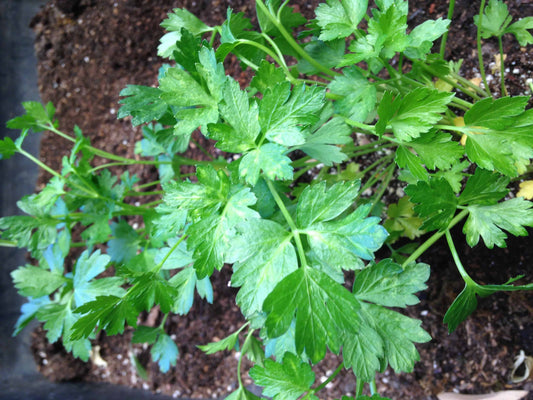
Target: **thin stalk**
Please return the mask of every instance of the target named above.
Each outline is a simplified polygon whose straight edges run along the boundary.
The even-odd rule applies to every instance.
[[[156,200],[156,201],[144,204],[143,206],[148,209],[149,208],[153,208],[151,207],[156,206],[162,203],[164,201],[162,200]]]
[[[61,179],[64,180],[64,177],[60,174],[39,160],[29,153],[24,150],[20,148],[18,150],[19,153],[27,158],[33,162],[41,168],[48,172],[52,175]]]
[[[290,73],[286,64],[283,58],[279,58],[277,54],[267,47],[259,43],[246,39],[238,39],[238,43],[246,44],[257,48],[269,55],[284,71],[286,76],[292,83],[295,79]]]
[[[372,379],[370,383],[369,384],[370,392],[371,396],[377,394],[377,389],[375,379]]]
[[[444,34],[441,41],[440,48],[440,55],[443,60],[444,58],[445,52],[448,35],[449,31],[447,30]],[[448,20],[452,20],[455,6],[455,0],[450,0],[447,17]]]
[[[118,166],[126,166],[135,164],[138,165],[164,165],[162,164],[171,165],[173,161],[165,161],[137,160],[131,160],[131,162],[115,162],[103,164],[99,166],[93,168],[88,171],[88,173],[93,173],[99,170],[111,167]]]
[[[489,88],[486,78],[485,68],[484,68],[482,51],[481,40],[481,30],[483,17],[485,6],[486,0],[481,0],[480,10],[478,20],[476,40],[477,42],[478,60],[480,72],[485,88],[488,92]]]
[[[398,145],[395,143],[386,143],[388,144],[383,144],[372,148],[360,151],[355,151],[357,152],[347,154],[350,158],[354,158],[371,153],[377,152],[390,147],[394,147]]]
[[[344,122],[349,125],[356,128],[360,129],[367,132],[362,132],[364,133],[368,133],[376,135],[375,134],[375,126],[362,123],[352,120],[348,118],[344,118]]]
[[[394,173],[395,165],[394,163],[391,163],[386,169],[384,173],[386,174],[382,181],[380,185],[380,189],[377,194],[376,192],[375,198],[369,212],[370,215],[377,204],[383,196],[389,185],[389,183],[393,177]]]
[[[164,328],[164,326],[166,322],[169,315],[169,313],[166,313],[163,318],[161,323],[160,323],[159,327],[162,331]]]
[[[15,241],[11,241],[2,239],[0,239],[0,247],[17,247],[17,243]]]
[[[295,181],[307,172],[315,167],[321,163],[319,162],[314,162],[312,163],[306,164],[305,167],[302,168],[296,172],[295,171],[294,177],[294,181]]]
[[[167,253],[161,262],[155,267],[154,272],[159,272],[163,266],[164,264],[175,250],[176,250],[179,245],[186,237],[186,235],[183,235],[173,246]]]
[[[138,190],[146,188],[157,185],[160,183],[160,180],[156,180],[156,181],[149,182],[144,184],[138,185],[134,187],[134,190]]]
[[[278,18],[271,13],[262,0],[256,0],[256,4],[266,15],[282,35],[292,48],[304,59],[314,66],[318,71],[322,72],[330,77],[333,77],[339,75],[337,72],[333,71],[319,63],[304,50],[295,40],[292,36],[285,28]]]
[[[504,60],[503,43],[502,36],[498,36],[499,49],[500,57],[500,75],[501,91],[501,95],[503,96],[507,96],[508,94],[505,84],[505,71]]]
[[[310,393],[314,394],[326,387],[342,370],[344,368],[344,364],[342,361],[339,366],[336,369],[327,379],[314,389]]]
[[[470,284],[475,283],[470,276],[469,276],[461,262],[458,254],[452,239],[449,229],[448,228],[445,232],[446,237],[449,248],[457,268],[461,276],[465,282],[465,283]]]
[[[484,97],[490,96],[490,94],[485,88],[485,90],[471,82],[471,81],[463,77],[456,73],[456,72],[452,71],[451,73],[450,71],[450,76],[454,79],[461,83],[461,84],[474,90],[480,95]]]
[[[265,179],[268,187],[274,199],[291,230],[296,243],[298,253],[302,266],[303,267],[308,266],[306,258],[305,253],[298,229],[295,223],[282,200],[273,184],[269,179]]]
[[[161,195],[165,192],[163,190],[157,191],[148,191],[144,192],[134,191],[133,190],[126,193],[126,197],[144,196],[157,195]]]
[[[242,351],[239,357],[237,368],[237,375],[239,386],[240,387],[244,387],[243,384],[241,374],[242,360],[244,356],[244,353],[243,355]],[[248,333],[243,344],[243,348],[244,348],[248,341],[249,341],[253,334],[254,330],[253,329],[248,332]]]
[[[452,219],[452,220],[445,231],[439,231],[434,234],[429,238],[410,255],[404,262],[401,267],[405,268],[410,263],[415,261],[419,257],[428,249],[438,240],[444,235],[446,231],[452,228],[469,214],[468,210],[464,209]]]

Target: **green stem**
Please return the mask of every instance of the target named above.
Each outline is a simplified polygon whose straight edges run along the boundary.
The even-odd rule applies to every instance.
[[[19,148],[18,151],[19,153],[27,158],[36,164],[41,168],[53,175],[61,179],[65,178],[60,174],[36,158],[32,155],[21,148]]]
[[[264,4],[263,0],[256,0],[256,4],[265,14],[282,35],[289,44],[301,57],[307,61],[319,71],[331,77],[341,75],[334,71],[333,71],[319,63],[304,50],[295,40],[292,36],[285,28],[278,18],[270,12],[270,11]]]
[[[305,254],[299,231],[295,223],[286,207],[273,184],[269,179],[265,179],[268,187],[274,199],[291,230],[296,243],[298,253],[302,267],[308,266]]]
[[[326,387],[342,370],[344,368],[344,364],[342,361],[339,366],[336,369],[327,379],[314,389],[310,393],[314,394]]]
[[[504,58],[503,43],[502,36],[498,36],[499,49],[500,57],[500,75],[501,91],[501,95],[503,96],[507,96],[508,94],[505,84],[505,73]]]
[[[352,120],[348,118],[344,118],[344,122],[349,125],[356,128],[360,129],[367,132],[366,133],[376,134],[375,133],[375,126],[362,123]]]
[[[267,47],[259,43],[246,39],[238,39],[238,43],[249,45],[257,48],[269,55],[283,70],[286,76],[292,83],[296,79],[291,75],[289,70],[283,58],[279,58],[277,54]],[[268,35],[263,34],[264,37]]]
[[[489,96],[490,98],[490,93],[486,90],[485,90],[471,82],[471,81],[461,76],[455,72],[451,70],[450,75],[453,79],[457,81],[463,85],[474,90],[475,91],[481,96],[485,97]]]
[[[463,219],[467,216],[469,212],[465,209],[455,216],[450,223],[445,231],[439,231],[434,234],[429,238],[412,253],[404,262],[401,267],[405,268],[410,263],[415,261],[419,257],[428,249],[438,240],[444,235],[446,231],[452,228]]]
[[[0,239],[0,247],[17,247],[17,243],[15,241],[11,241],[2,239]]]
[[[447,39],[449,31],[447,30],[444,34],[441,41],[440,48],[440,55],[442,59],[444,59]],[[455,0],[450,0],[447,17],[448,20],[452,20],[455,6]]]
[[[241,373],[242,373],[241,368],[242,364],[242,360],[244,356],[244,355],[241,351],[239,358],[237,368],[237,375],[239,386],[240,387],[244,387],[242,380]],[[242,348],[245,348],[246,345],[252,336],[254,331],[252,328],[247,334],[247,335],[243,344]]]
[[[452,239],[449,229],[448,228],[445,232],[446,237],[449,248],[457,268],[461,276],[465,282],[465,283],[470,284],[475,283],[470,276],[469,276],[461,262],[458,254]]]
[[[483,60],[481,40],[481,30],[486,0],[481,0],[480,10],[478,20],[476,40],[477,42],[478,60],[480,73],[486,90],[489,91],[489,87],[486,79],[486,75]]]
[[[144,184],[138,185],[133,188],[134,190],[138,190],[146,188],[157,185],[160,183],[162,183],[158,180],[150,182]]]
[[[370,392],[371,396],[377,394],[377,389],[375,379],[373,379],[369,384]]]
[[[373,203],[369,212],[369,214],[371,214],[373,210],[383,196],[389,185],[389,183],[392,179],[394,175],[395,165],[394,163],[391,163],[386,169],[384,173],[386,174],[382,181],[380,185],[380,189],[377,194],[376,192],[375,198],[372,203]]]
[[[147,192],[133,191],[134,190],[127,192],[125,196],[128,197],[143,196],[156,195],[160,195],[164,194],[164,191],[163,190],[155,191],[145,191]]]
[[[184,235],[180,237],[180,238],[170,249],[165,256],[161,262],[155,267],[154,272],[159,272],[163,266],[164,264],[175,250],[176,250],[179,245],[186,237],[186,235]]]
[[[169,315],[169,313],[166,313],[163,318],[161,324],[160,322],[159,328],[162,330],[164,330],[164,326],[166,322]]]

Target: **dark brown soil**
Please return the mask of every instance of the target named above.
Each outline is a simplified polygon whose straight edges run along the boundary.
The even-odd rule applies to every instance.
[[[55,103],[61,128],[68,132],[77,124],[97,147],[123,156],[134,157],[134,144],[140,137],[140,129],[116,118],[120,90],[128,84],[154,85],[161,60],[155,55],[158,41],[163,32],[159,24],[173,7],[185,7],[210,25],[221,24],[228,5],[251,16],[255,4],[244,0],[183,0],[52,0],[34,19],[33,26],[37,34],[36,49],[39,62],[39,86],[43,100]],[[441,321],[447,308],[462,288],[462,282],[443,243],[424,255],[423,260],[433,266],[428,290],[421,294],[421,304],[408,310],[409,314],[423,320],[423,327],[430,332],[434,340],[418,347],[422,357],[412,374],[395,374],[388,370],[377,381],[380,393],[395,399],[435,399],[438,392],[456,390],[465,393],[483,393],[511,388],[531,390],[528,399],[533,399],[533,382],[510,386],[509,375],[514,356],[522,349],[533,356],[533,304],[530,293],[500,294],[481,300],[477,312],[449,336]],[[230,274],[224,270],[214,276],[215,300],[213,306],[198,300],[188,316],[168,318],[167,330],[175,339],[180,351],[179,363],[167,374],[161,374],[150,360],[148,348],[130,344],[131,329],[121,337],[108,337],[102,334],[94,342],[104,363],[83,363],[67,355],[59,344],[47,344],[41,329],[34,334],[35,357],[41,373],[53,380],[103,381],[144,388],[177,396],[196,397],[221,397],[233,390],[237,383],[235,354],[230,352],[206,356],[195,346],[225,337],[244,322],[234,302],[235,290],[226,286]],[[475,279],[483,283],[500,283],[517,274],[531,275],[533,252],[531,241],[527,239],[510,240],[508,248],[488,251],[481,246],[471,249],[465,245],[459,250],[465,264]],[[471,21],[479,2],[458,1],[453,27],[449,37],[448,56],[453,59],[465,59],[461,73],[469,79],[476,77],[475,29]],[[510,95],[526,94],[526,79],[533,76],[532,47],[521,48],[509,38],[504,38],[507,68],[506,82]],[[44,136],[40,158],[54,169],[60,169],[61,157],[69,153],[69,144],[54,136]],[[429,18],[433,19],[447,15],[447,3],[418,0],[410,2],[413,26]],[[326,398],[333,398],[355,391],[355,377],[349,372],[343,374],[328,388]],[[528,0],[513,0],[507,2],[514,17],[533,15],[533,3]],[[318,377],[332,372],[339,362],[329,355],[316,369]],[[485,65],[493,63],[498,43],[488,40],[483,47]],[[300,11],[311,17],[315,1],[294,1]],[[148,371],[148,380],[140,378],[132,361],[133,354]],[[132,170],[144,180],[154,179],[154,170],[139,168]],[[143,323],[157,323],[159,311],[155,310],[143,317]],[[235,62],[227,65],[233,76],[246,79]],[[495,70],[492,91],[498,92],[498,74]],[[201,152],[192,147],[188,156],[201,158]],[[456,231],[457,244],[464,240],[461,231]],[[47,181],[44,172],[39,181],[40,188]]]

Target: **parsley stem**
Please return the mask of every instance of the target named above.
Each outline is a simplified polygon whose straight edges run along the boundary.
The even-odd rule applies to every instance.
[[[372,214],[373,209],[374,209],[383,196],[385,192],[389,186],[389,182],[390,182],[394,175],[394,171],[396,167],[396,163],[392,163],[388,166],[387,166],[384,172],[384,178],[382,178],[379,191],[376,193],[375,198],[372,202],[372,205],[369,211],[369,214]]]
[[[452,239],[449,229],[448,228],[445,232],[447,243],[457,268],[461,276],[465,282],[465,283],[470,284],[474,283],[474,282],[470,276],[469,276],[461,262],[458,254]]]
[[[375,134],[375,126],[362,123],[352,120],[348,118],[344,118],[344,122],[353,127],[357,128],[362,129],[362,130],[372,134]]]
[[[449,30],[448,28],[442,37],[440,47],[440,55],[442,59],[444,59],[446,46]],[[455,0],[450,0],[449,5],[447,16],[447,20],[452,20],[455,6]]]
[[[480,10],[478,19],[476,39],[477,43],[478,59],[479,68],[482,79],[486,90],[489,91],[489,87],[486,79],[486,75],[483,60],[482,48],[481,43],[481,30],[486,0],[481,0]]]
[[[157,181],[154,181],[138,185],[133,188],[134,190],[138,190],[153,186],[157,185],[162,182],[158,181],[160,180],[155,180]]]
[[[341,74],[331,70],[318,62],[312,57],[297,43],[293,37],[285,28],[278,17],[274,16],[270,11],[264,4],[263,0],[256,0],[256,5],[265,13],[268,18],[272,23],[279,31],[292,48],[304,59],[307,61],[319,71],[331,77],[337,76]]]
[[[314,394],[326,387],[342,370],[344,368],[344,364],[342,361],[339,366],[336,369],[327,379],[314,389],[310,393]]]
[[[289,226],[293,234],[296,244],[298,253],[302,267],[307,266],[307,262],[304,249],[298,229],[294,221],[278,193],[271,180],[265,179],[268,187],[273,197],[281,212]]]
[[[468,215],[469,211],[465,209],[455,216],[450,223],[446,229],[446,231],[439,231],[435,233],[429,238],[420,246],[406,259],[402,265],[402,268],[405,268],[410,263],[415,261],[419,257],[430,247],[445,234],[445,232],[453,227]]]
[[[21,148],[17,148],[19,153],[27,158],[46,171],[50,173],[50,174],[63,180],[64,178],[63,176],[42,162],[36,158],[32,155]]]
[[[14,241],[12,241],[0,239],[0,247],[17,247],[17,243]]]
[[[371,396],[375,396],[373,395],[377,394],[377,389],[375,379],[372,379],[369,383],[370,392]]]
[[[135,191],[133,190],[126,193],[126,197],[144,196],[155,195],[160,195],[164,194],[164,191],[163,190],[155,191],[145,191],[147,192]]]
[[[180,244],[186,237],[186,235],[183,235],[170,249],[165,256],[161,262],[155,267],[154,272],[156,272],[156,273],[160,271],[164,264],[172,254],[177,248]]]
[[[500,74],[501,92],[501,96],[507,96],[507,90],[505,84],[505,74],[504,59],[503,44],[502,35],[498,36],[499,49],[500,57]]]
[[[242,371],[241,372],[242,360],[244,356],[244,355],[242,351],[247,345],[247,344],[252,336],[254,331],[252,328],[249,332],[248,332],[242,347],[241,346],[241,351],[239,357],[237,368],[237,375],[239,386],[240,387],[244,387],[243,384],[241,375]],[[243,325],[242,329],[246,325]]]

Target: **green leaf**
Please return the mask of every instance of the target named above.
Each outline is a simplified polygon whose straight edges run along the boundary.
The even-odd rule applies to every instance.
[[[177,294],[176,288],[158,274],[150,272],[138,276],[132,280],[133,287],[128,290],[128,298],[134,305],[137,310],[141,311],[143,310],[148,311],[155,305],[159,305],[162,313],[168,313],[172,308],[174,300]]]
[[[408,265],[403,268],[389,259],[385,259],[376,264],[372,264],[357,274],[354,284],[353,291],[357,299],[366,301],[388,307],[400,307],[404,308],[410,305],[418,304],[419,298],[413,294],[428,288],[425,284],[429,277],[430,269],[427,264],[419,263],[420,264],[413,263]]]
[[[261,399],[261,398],[255,395],[242,386],[239,386],[239,388],[226,397],[225,400],[257,400]]]
[[[428,168],[433,170],[437,169],[446,170],[457,164],[463,155],[464,151],[458,142],[452,140],[452,136],[447,133],[430,130],[429,132],[421,134],[421,136],[409,142],[405,145],[414,149],[419,156],[422,163]]]
[[[291,353],[286,353],[282,363],[278,363],[270,359],[265,360],[264,367],[256,365],[249,371],[250,375],[256,384],[263,387],[263,394],[276,400],[296,400],[304,393],[310,390],[311,386],[315,380],[315,375],[308,363],[301,362],[298,357]]]
[[[464,114],[464,122],[467,127],[477,128],[482,127],[490,128],[496,130],[501,130],[511,127],[516,121],[516,117],[523,113],[529,98],[526,96],[516,96],[514,97],[504,97],[496,99],[488,97],[477,102]]]
[[[189,238],[187,242],[189,250],[193,251],[194,263],[198,279],[202,279],[211,275],[215,268],[219,269],[223,266],[227,248],[228,248],[236,226],[244,221],[259,218],[259,214],[248,207],[255,205],[256,199],[250,189],[238,186],[228,199],[221,213],[213,214],[204,217],[200,220],[191,225],[187,231]]]
[[[131,341],[133,343],[145,343],[152,344],[156,342],[158,336],[161,331],[161,327],[152,327],[140,325],[134,332]]]
[[[311,125],[318,121],[317,115],[318,115],[325,102],[325,93],[324,89],[317,86],[296,85],[291,92],[291,86],[289,82],[283,82],[266,91],[260,104],[259,109],[259,121],[266,138],[272,141],[285,146],[291,146],[303,144],[305,140],[302,131],[303,127]]]
[[[132,123],[134,126],[160,119],[164,116],[168,109],[167,103],[161,99],[162,91],[158,88],[136,85],[129,85],[120,92],[120,96],[125,97],[118,102],[122,105],[117,114],[117,118],[123,118],[128,116],[132,116]]]
[[[191,252],[187,250],[186,241],[181,237],[174,237],[168,240],[168,247],[163,247],[157,251],[154,261],[158,265],[164,261],[164,262],[160,269],[167,270],[182,268],[194,262],[194,260]]]
[[[360,186],[360,181],[352,182],[341,182],[327,188],[325,182],[307,186],[301,194],[299,199],[296,217],[296,221],[299,227],[305,228],[317,222],[323,222],[332,220],[340,215],[352,205],[359,192]]]
[[[18,335],[36,316],[36,315],[41,308],[51,303],[48,295],[45,296],[36,298],[29,297],[28,302],[23,304],[21,307],[21,314],[17,320],[14,329],[13,336]]]
[[[411,203],[408,196],[404,196],[399,200],[397,204],[390,204],[388,207],[387,214],[388,218],[383,225],[389,233],[393,234],[397,232],[404,236],[408,237],[409,239],[413,240],[417,237],[421,236],[424,232],[420,229],[423,222],[423,220],[415,215],[414,210],[414,204]]]
[[[200,35],[213,29],[205,24],[193,14],[185,9],[175,8],[172,13],[168,13],[168,18],[164,20],[160,25],[170,32],[166,34],[161,38],[161,43],[158,48],[158,56],[166,58],[171,56],[176,49],[176,41],[181,40],[181,33],[183,28],[195,35]]]
[[[30,101],[21,103],[26,112],[26,114],[7,121],[6,126],[10,129],[29,129],[36,133],[40,132],[46,129],[46,126],[54,124],[53,117],[54,119],[55,109],[52,103],[48,102],[45,107],[40,102]]]
[[[250,82],[250,86],[257,89],[259,92],[264,93],[269,89],[274,86],[285,81],[285,74],[282,69],[269,62],[266,60],[262,60],[258,70]]]
[[[208,355],[216,353],[222,351],[230,351],[238,348],[238,336],[240,332],[244,329],[245,325],[243,325],[240,329],[223,339],[216,342],[211,342],[206,345],[202,345],[196,346]]]
[[[247,93],[239,89],[239,83],[229,78],[223,90],[223,98],[224,102],[220,106],[220,112],[222,116],[232,129],[225,129],[218,124],[214,125],[220,129],[213,129],[213,125],[208,126],[211,139],[218,140],[217,147],[225,151],[236,153],[242,152],[256,146],[255,140],[259,134],[261,129],[259,124],[257,103],[253,102],[250,106]]]
[[[423,181],[419,182],[415,185],[408,185],[405,189],[405,193],[411,197],[411,202],[416,204],[414,209],[424,220],[421,230],[445,230],[453,218],[458,205],[458,201],[449,183],[444,179],[431,178],[428,182]]]
[[[409,170],[413,176],[422,181],[427,181],[429,176],[427,171],[422,161],[418,156],[414,154],[405,146],[399,145],[396,151],[395,163],[401,168],[404,168]]]
[[[533,37],[528,30],[533,30],[533,17],[525,17],[507,27],[505,30],[505,33],[512,33],[516,38],[521,46],[526,46],[533,43]]]
[[[356,66],[351,66],[342,70],[343,74],[334,78],[334,79],[328,86],[332,93],[344,97],[334,102],[336,112],[352,120],[359,122],[364,122],[375,108],[377,100],[377,95],[376,86],[372,83],[368,81]]]
[[[430,53],[434,41],[439,38],[448,31],[448,27],[451,21],[447,19],[440,18],[436,20],[429,20],[415,27],[408,36],[409,39],[408,46],[403,53],[409,58],[425,60],[428,53]]]
[[[532,208],[533,204],[521,197],[517,197],[494,205],[472,205],[467,207],[470,213],[462,231],[466,234],[467,243],[472,247],[478,243],[481,235],[486,246],[491,250],[495,245],[499,247],[506,247],[505,240],[507,236],[504,231],[505,230],[516,236],[528,236],[527,230],[523,227],[529,226],[533,226],[533,212]]]
[[[338,145],[343,145],[352,143],[351,130],[347,124],[340,118],[336,117],[327,122],[310,135],[306,136],[305,143],[295,147],[303,151],[311,157],[323,163],[328,166],[345,161],[348,157]]]
[[[194,295],[197,282],[196,270],[191,267],[184,269],[172,277],[169,281],[170,284],[177,289],[177,294],[174,299],[174,303],[172,308],[172,312],[181,315],[187,314],[192,306],[194,299]]]
[[[361,309],[362,319],[372,327],[379,335],[383,341],[384,355],[384,360],[397,372],[412,372],[414,363],[420,359],[418,352],[413,343],[422,343],[427,342],[432,339],[429,334],[421,328],[421,321],[410,318],[399,313],[377,305],[366,303],[361,303]]]
[[[492,36],[501,37],[505,32],[506,27],[510,24],[512,18],[509,14],[507,6],[503,1],[497,0],[489,0],[488,4],[485,8],[480,27],[479,20],[479,15],[474,16],[474,22],[481,31],[481,36],[486,39]]]
[[[454,95],[423,87],[425,88],[418,88],[410,92],[403,98],[397,97],[394,100],[390,92],[386,92],[378,108],[379,120],[376,126],[376,132],[380,135],[384,133],[387,125],[391,126],[393,132],[397,138],[403,141],[408,142],[413,139],[419,137],[421,133],[428,132],[442,117]]]
[[[237,295],[236,301],[245,316],[248,317],[262,310],[263,301],[267,296],[283,278],[297,269],[298,265],[295,249],[291,242],[292,236],[287,230],[274,221],[260,219],[239,225],[240,234],[234,239],[226,261],[233,264],[233,274],[231,280],[232,287],[241,287]]]
[[[66,279],[61,272],[45,270],[43,268],[27,265],[11,272],[11,276],[13,280],[14,285],[22,296],[29,297],[40,297],[52,294],[56,290],[66,283]]]
[[[293,169],[290,158],[286,156],[287,150],[285,147],[275,143],[266,143],[260,147],[247,153],[242,159],[239,165],[239,174],[248,184],[252,185],[256,184],[262,172],[265,177],[269,179],[291,180],[293,177]]]
[[[0,140],[0,160],[6,160],[10,158],[17,152],[17,148],[15,144],[11,138],[7,136],[2,140]]]
[[[303,47],[305,52],[313,59],[324,67],[331,69],[333,69],[343,61],[343,57],[345,53],[346,45],[344,38],[325,42],[321,40],[313,39]],[[307,60],[302,58],[299,62],[296,67],[299,72],[306,75],[318,74],[320,71]]]
[[[344,340],[345,335],[355,333],[359,324],[358,308],[356,300],[350,292],[323,272],[304,265],[284,278],[267,297],[263,304],[263,310],[268,314],[265,323],[269,337],[279,337],[288,330],[296,313],[295,341],[298,354],[304,353],[315,363],[321,360],[325,355],[327,346],[337,355]]]
[[[118,223],[114,222],[111,223],[111,228],[113,239],[109,240],[107,252],[110,257],[110,261],[120,263],[128,261],[136,255],[141,241],[140,237],[135,231],[125,220],[121,219]]]
[[[168,335],[164,333],[160,333],[157,340],[152,347],[151,351],[152,359],[158,363],[161,372],[165,373],[169,371],[171,365],[175,367],[179,354],[178,349],[174,341]]]
[[[466,126],[465,133],[467,137],[465,148],[467,154],[470,159],[481,167],[490,170],[496,170],[508,176],[514,177],[519,174],[518,167],[533,157],[533,138],[530,134],[530,130],[533,123],[532,113],[529,111],[523,112],[529,98],[522,96],[506,97],[495,100],[485,99],[478,102],[465,114],[464,118]]]
[[[76,308],[76,312],[83,314],[75,323],[72,328],[71,340],[75,340],[89,337],[94,330],[105,330],[109,336],[124,332],[125,325],[126,323],[133,327],[136,327],[139,313],[132,303],[126,298],[121,298],[114,296],[99,296],[95,300]]]
[[[319,39],[327,41],[339,38],[343,39],[353,34],[359,24],[365,15],[367,10],[368,4],[367,0],[360,1],[356,0],[327,0],[327,3],[323,3],[319,4],[315,11],[318,25],[322,28]]]
[[[368,34],[359,38],[351,43],[350,50],[356,54],[352,55],[350,53],[342,65],[350,65],[361,61],[365,61],[369,64],[371,72],[376,73],[383,69],[383,64],[378,59],[382,57],[386,59],[392,58],[396,52],[401,52],[405,50],[409,42],[406,32],[407,26],[407,13],[408,11],[406,2],[387,1],[378,3],[379,9],[372,9],[373,16],[368,23]]]
[[[110,261],[110,257],[106,254],[102,254],[97,250],[91,254],[86,250],[80,256],[76,264],[73,277],[74,295],[75,306],[78,307],[88,302],[95,300],[97,296],[110,295],[121,297],[126,293],[121,287],[123,280],[119,277],[107,277],[94,280],[94,278],[105,270]]]
[[[459,198],[459,204],[463,205],[468,204],[472,205],[474,204],[487,205],[494,204],[506,196],[509,191],[507,188],[510,180],[506,177],[494,172],[489,171],[481,168],[477,168],[474,174],[468,180]]]
[[[379,223],[379,217],[367,217],[371,204],[359,207],[345,218],[335,221],[317,221],[307,227],[303,227],[300,232],[306,234],[314,258],[323,266],[328,266],[336,271],[360,269],[364,266],[362,260],[373,260],[373,253],[380,248],[388,235],[387,231]],[[330,216],[343,205],[340,201],[337,206],[329,211]]]

